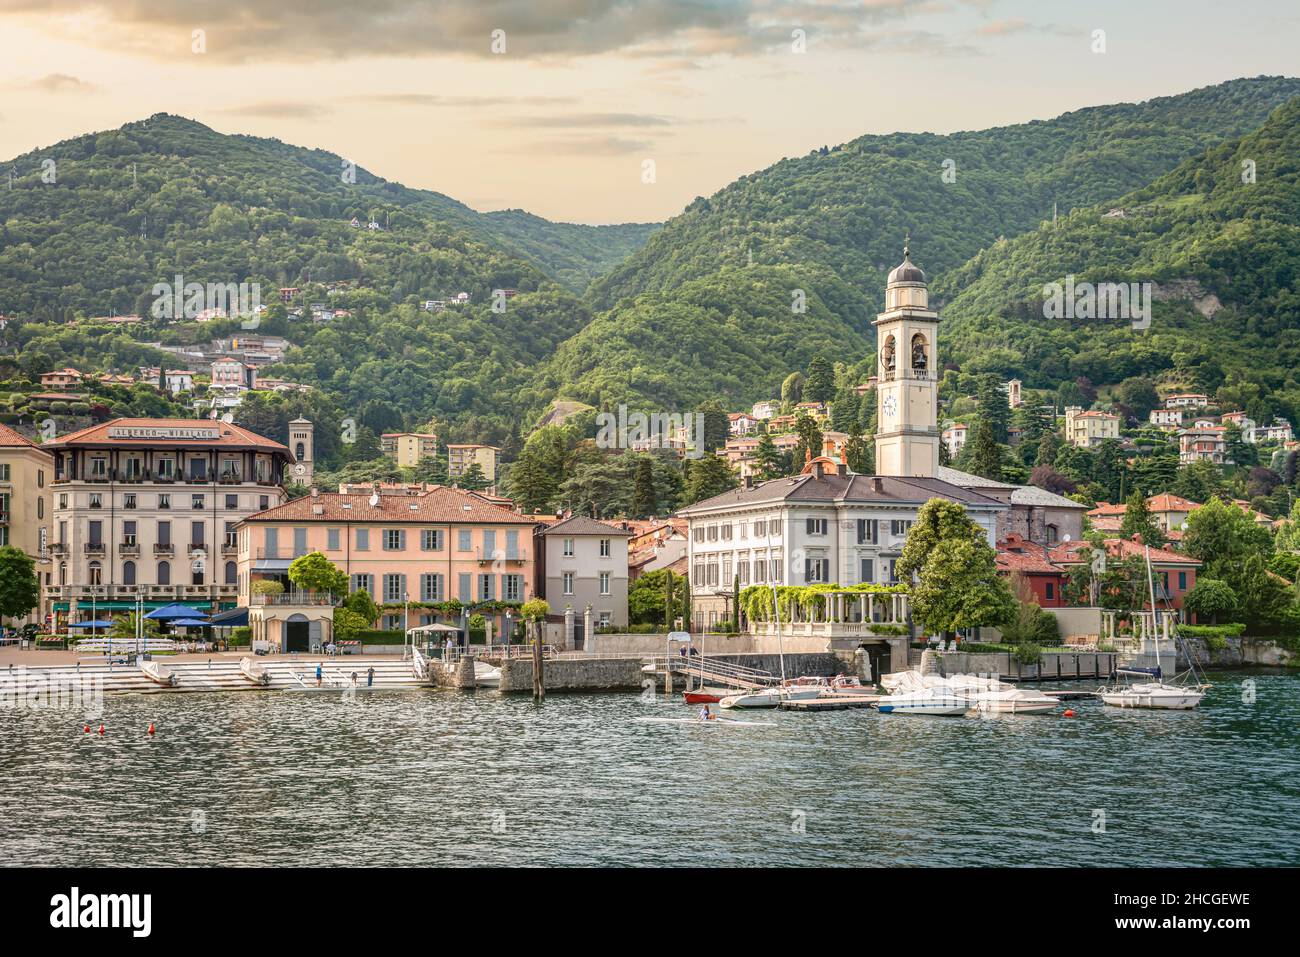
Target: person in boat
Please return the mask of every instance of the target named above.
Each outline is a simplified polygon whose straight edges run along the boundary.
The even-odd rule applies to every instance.
[[[706,702],[702,707],[699,720],[704,721],[714,720],[716,717],[710,710]]]
[[[318,687],[320,687],[322,683],[323,673],[322,666],[320,662],[318,662],[316,670],[316,679]]]

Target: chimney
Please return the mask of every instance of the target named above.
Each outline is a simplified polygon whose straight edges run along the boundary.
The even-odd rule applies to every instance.
[[[871,480],[872,492],[883,494],[883,479],[879,476],[873,476]]]
[[[743,488],[747,490],[754,488],[754,483],[752,474],[747,474],[742,478]]]
[[[824,476],[824,463],[820,461],[815,461],[812,466],[812,474],[816,480],[821,480]]]
[[[310,494],[312,498],[319,498],[319,488],[313,485],[310,490]]]
[[[847,465],[843,462],[839,462],[836,467],[837,475],[841,477],[846,477],[848,472]]]

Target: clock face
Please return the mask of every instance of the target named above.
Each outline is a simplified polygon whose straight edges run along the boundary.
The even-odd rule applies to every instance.
[[[897,413],[897,401],[894,395],[888,395],[883,399],[882,408],[885,415],[892,418]]]
[[[294,466],[293,470],[295,474],[300,475],[304,475],[306,471],[306,467],[303,463],[299,463]]]

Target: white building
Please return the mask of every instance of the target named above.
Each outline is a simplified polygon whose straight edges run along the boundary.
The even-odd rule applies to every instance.
[[[1174,429],[1182,427],[1182,408],[1158,408],[1151,410],[1149,417],[1150,424],[1159,428]]]

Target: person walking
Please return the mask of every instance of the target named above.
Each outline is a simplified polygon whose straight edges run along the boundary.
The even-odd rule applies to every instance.
[[[322,665],[318,660],[316,671],[316,677],[317,685],[319,688],[322,684],[322,680],[323,674]]]
[[[367,686],[368,688],[373,686],[374,676],[375,672],[373,666],[369,666],[367,674]]]

